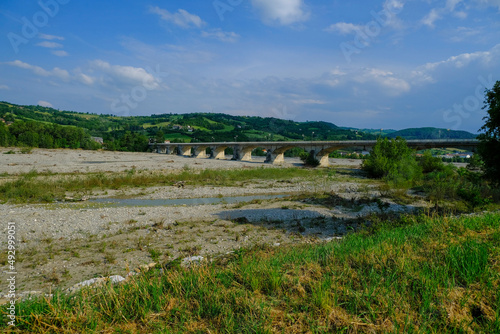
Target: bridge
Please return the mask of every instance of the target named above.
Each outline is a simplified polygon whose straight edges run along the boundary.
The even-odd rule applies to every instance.
[[[376,140],[367,141],[365,140],[353,140],[349,141],[288,141],[274,142],[270,141],[258,142],[217,142],[175,143],[151,143],[150,145],[156,147],[157,153],[168,154],[177,154],[183,156],[203,158],[225,159],[225,151],[228,147],[233,149],[233,155],[232,160],[248,161],[252,161],[252,150],[259,148],[265,149],[267,153],[265,162],[275,164],[280,164],[284,162],[284,153],[289,150],[296,147],[301,148],[310,153],[320,162],[320,166],[326,167],[330,165],[328,159],[330,153],[340,149],[351,148],[358,150],[369,150],[376,144]],[[411,148],[418,150],[434,148],[448,148],[465,149],[471,151],[475,151],[479,141],[474,139],[469,139],[465,140],[407,140],[407,145]],[[210,149],[210,155],[206,152]]]

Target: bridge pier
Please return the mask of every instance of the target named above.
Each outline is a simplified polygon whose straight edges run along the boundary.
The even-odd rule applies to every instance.
[[[326,154],[326,155],[319,156],[321,155],[316,155],[316,159],[318,159],[320,163],[319,166],[322,167],[328,167],[330,166],[329,159],[329,154]]]
[[[157,153],[162,154],[166,153],[167,149],[167,147],[165,146],[157,146]]]
[[[214,146],[216,147],[212,147],[212,154],[211,158],[218,159],[225,159],[225,148],[226,150],[227,146]]]
[[[239,152],[238,150],[239,157],[241,161],[252,161],[252,151],[258,147],[259,146],[241,146],[243,147],[239,147]]]
[[[194,156],[197,158],[206,158],[208,157],[206,153],[206,148],[207,150],[208,146],[196,146],[194,150]]]
[[[179,155],[184,156],[189,156],[189,158],[192,154],[191,153],[191,146],[180,146],[180,145],[176,148],[178,148]]]
[[[233,148],[233,156],[231,160],[237,160],[235,161],[241,160],[240,157],[241,157],[240,153],[240,149],[239,146],[235,145]]]
[[[265,163],[270,163],[274,165],[279,165],[285,162],[284,157],[284,152],[280,153],[274,153],[273,151],[269,150],[268,151],[266,157]]]

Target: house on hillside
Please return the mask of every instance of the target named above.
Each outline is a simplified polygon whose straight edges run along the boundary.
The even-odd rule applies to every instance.
[[[103,138],[101,137],[91,137],[91,141],[92,140],[102,145],[104,144]]]

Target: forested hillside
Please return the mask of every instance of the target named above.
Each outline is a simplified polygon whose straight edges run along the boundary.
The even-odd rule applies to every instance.
[[[406,139],[471,138],[476,136],[464,131],[450,131],[432,128],[408,129],[399,131],[389,130],[360,130],[352,128],[341,128],[334,124],[326,122],[298,122],[282,119],[207,113],[175,114],[163,114],[159,115],[120,117],[112,115],[103,115],[65,111],[39,106],[22,106],[0,101],[0,146],[20,146],[50,148],[75,148],[94,149],[102,147],[90,137],[99,137],[103,139],[105,148],[110,150],[139,151],[147,150],[150,139],[160,143],[166,140],[173,142],[267,141],[312,140],[372,140],[381,135],[391,137],[401,136]]]
[[[143,151],[147,149],[150,138],[158,142],[169,140],[173,142],[228,141],[330,140],[374,139],[375,135],[347,129],[342,129],[331,123],[323,122],[297,122],[272,118],[233,116],[224,114],[202,113],[122,117],[65,111],[39,106],[20,106],[5,102],[0,102],[0,146],[22,146],[52,148],[92,148],[101,147],[91,140],[91,136],[103,138],[105,148],[112,150]]]

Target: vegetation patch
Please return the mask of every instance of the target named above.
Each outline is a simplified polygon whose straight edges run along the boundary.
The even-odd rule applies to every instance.
[[[172,173],[156,171],[137,171],[133,169],[125,172],[113,173],[106,173],[57,175],[53,176],[40,174],[35,171],[19,176],[14,180],[0,184],[0,201],[9,201],[17,203],[38,202],[51,202],[55,200],[64,200],[67,193],[78,193],[80,198],[92,190],[119,189],[125,187],[145,187],[171,185],[180,182],[192,185],[234,186],[236,182],[248,181],[253,179],[282,181],[294,178],[312,178],[325,176],[326,171],[318,170],[311,170],[299,168],[263,168],[231,170],[213,170],[207,169],[199,171],[184,168],[180,173]]]
[[[470,332],[495,333],[500,331],[500,284],[499,265],[500,247],[497,241],[500,224],[500,213],[456,218],[419,216],[407,216],[379,223],[360,232],[348,235],[343,241],[287,247],[272,247],[261,245],[239,250],[215,261],[187,269],[167,262],[163,270],[153,270],[124,284],[82,290],[74,295],[65,295],[57,292],[50,298],[35,298],[18,303],[18,331],[33,333],[78,332],[167,332],[176,333],[217,332],[302,333],[352,332],[365,333],[381,332],[447,333]],[[6,317],[1,317],[0,328],[7,328]],[[187,253],[195,254],[194,250],[186,249]]]

